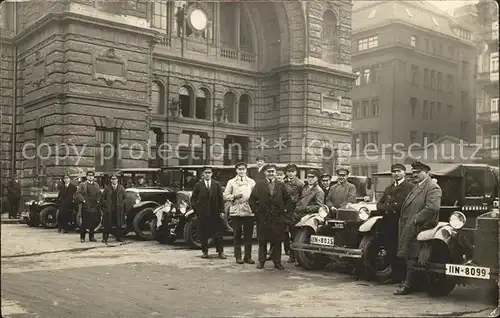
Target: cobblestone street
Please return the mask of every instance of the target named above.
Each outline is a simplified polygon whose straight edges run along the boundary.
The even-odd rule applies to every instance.
[[[232,249],[229,242],[226,246],[227,260],[210,259],[206,260],[199,258],[199,251],[186,249],[181,243],[171,246],[162,246],[154,242],[138,242],[131,237],[124,243],[105,246],[101,243],[80,243],[76,234],[59,234],[53,230],[30,228],[25,225],[8,225],[2,224],[2,317],[115,317],[170,316],[196,317],[205,316],[432,316],[486,316],[493,310],[492,306],[475,298],[478,293],[476,289],[459,287],[449,297],[442,299],[430,299],[424,294],[416,294],[397,298],[391,294],[395,286],[382,286],[355,280],[348,276],[331,271],[308,272],[286,263],[284,272],[276,271],[269,262],[265,270],[259,271],[252,265],[236,265],[232,258]],[[252,254],[256,257],[256,245]]]

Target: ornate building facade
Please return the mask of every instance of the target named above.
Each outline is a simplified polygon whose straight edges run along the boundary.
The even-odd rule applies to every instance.
[[[304,1],[260,2],[118,1],[69,0],[65,1],[32,1],[24,3],[2,3],[2,36],[1,40],[2,88],[2,174],[7,177],[13,170],[21,171],[27,179],[41,172],[51,176],[59,176],[68,171],[94,169],[102,171],[117,168],[188,164],[229,164],[239,160],[253,161],[258,156],[265,156],[268,161],[319,164],[329,169],[339,160],[348,157],[351,129],[351,86],[354,78],[351,67],[351,0],[314,2]],[[40,156],[33,156],[37,148]]]

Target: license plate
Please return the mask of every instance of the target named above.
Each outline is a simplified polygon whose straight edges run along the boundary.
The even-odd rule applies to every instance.
[[[318,245],[333,246],[334,244],[334,238],[332,237],[323,236],[311,235],[310,240],[310,244]]]
[[[446,264],[446,272],[445,270],[446,275],[455,276],[474,278],[485,279],[490,279],[490,268],[474,266],[459,265],[453,264]]]

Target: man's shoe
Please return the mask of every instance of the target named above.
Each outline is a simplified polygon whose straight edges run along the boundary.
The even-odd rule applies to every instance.
[[[406,295],[411,294],[411,289],[409,287],[405,286],[402,286],[396,290],[393,294],[396,295]]]
[[[237,258],[236,261],[237,264],[244,264],[244,262],[241,258]]]
[[[284,270],[284,267],[280,264],[274,264],[274,266],[275,268],[280,270]]]
[[[82,243],[85,243],[85,239],[80,239],[81,244]]]
[[[208,253],[207,252],[203,252],[201,256],[201,258],[207,259],[208,257]]]
[[[249,259],[245,259],[244,262],[244,263],[249,264],[255,264],[255,261],[250,258]]]
[[[227,256],[222,252],[220,253],[219,254],[219,259],[227,259]]]
[[[264,267],[264,263],[259,263],[256,268],[259,269],[263,269]]]
[[[97,242],[98,241],[94,238],[90,238],[89,241],[93,242]]]

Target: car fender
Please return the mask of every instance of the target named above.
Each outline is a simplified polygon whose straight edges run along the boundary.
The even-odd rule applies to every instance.
[[[420,232],[417,236],[417,241],[426,242],[424,241],[438,240],[442,241],[447,244],[453,236],[455,238],[456,230],[451,227],[448,222],[439,222],[437,226],[431,229]]]
[[[310,227],[312,229],[316,232],[318,227],[323,221],[323,219],[316,213],[312,214],[309,214],[302,217],[300,221],[296,224],[295,225],[296,228],[306,227]]]
[[[370,218],[360,225],[359,230],[359,232],[364,233],[370,232],[375,224],[381,219],[382,219],[382,216],[375,216]]]
[[[44,202],[38,205],[39,211],[40,211],[48,207],[53,207],[57,209],[58,209],[58,205],[54,202]]]
[[[159,203],[152,201],[141,201],[140,203],[134,204],[132,210],[135,211],[142,210],[142,209],[150,207],[155,208],[159,207],[160,205]]]
[[[191,216],[195,214],[195,211],[193,209],[189,209],[184,215],[185,219],[187,219],[191,217]]]

